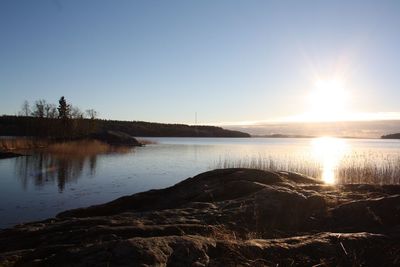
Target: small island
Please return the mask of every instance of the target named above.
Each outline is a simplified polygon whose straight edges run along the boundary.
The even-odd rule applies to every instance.
[[[382,139],[400,139],[400,133],[393,133],[395,134],[390,134],[381,136]]]

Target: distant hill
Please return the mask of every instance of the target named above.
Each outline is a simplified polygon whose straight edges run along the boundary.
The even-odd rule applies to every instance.
[[[279,134],[293,136],[326,136],[347,137],[370,138],[378,138],[389,133],[399,133],[400,125],[400,120],[381,120],[379,121],[346,121],[324,122],[278,122],[262,123],[247,125],[224,125],[223,127],[227,129],[242,131],[250,134],[253,136],[261,136]]]
[[[251,137],[247,133],[231,130],[227,130],[220,127],[210,126],[191,126],[183,124],[168,124],[137,121],[126,121],[106,120],[94,119],[96,120],[84,119],[70,119],[67,137],[77,137],[95,132],[108,131],[118,131],[126,133],[133,136],[154,137]],[[16,116],[9,116],[5,115],[0,117],[0,136],[32,136],[55,137],[60,136],[60,130],[62,127],[61,121],[58,119],[43,118]],[[65,130],[63,133],[65,138]]]
[[[224,129],[220,127],[210,126],[191,126],[183,124],[171,124],[155,123],[139,121],[118,121],[104,120],[99,122],[101,130],[115,130],[125,132],[131,135],[136,136],[161,137],[250,137],[250,135],[243,132]]]
[[[382,139],[400,139],[400,133],[393,133],[395,134],[390,134],[381,136]]]

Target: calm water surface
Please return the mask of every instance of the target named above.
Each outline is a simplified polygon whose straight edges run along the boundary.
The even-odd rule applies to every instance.
[[[329,183],[335,183],[338,166],[346,161],[356,166],[361,167],[369,162],[383,166],[400,164],[400,140],[361,139],[334,139],[256,138],[145,138],[158,143],[134,149],[129,153],[91,156],[64,156],[41,153],[34,153],[30,156],[0,160],[0,228],[9,227],[19,223],[52,217],[63,210],[103,203],[124,195],[128,195],[146,190],[170,186],[184,179],[217,167],[252,165],[267,161],[282,169],[302,170],[305,163],[314,165],[322,179]],[[382,183],[399,183],[399,178],[396,173],[389,175]]]

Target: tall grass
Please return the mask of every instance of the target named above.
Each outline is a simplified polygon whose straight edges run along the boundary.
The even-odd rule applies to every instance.
[[[266,156],[259,156],[257,157],[247,157],[239,159],[231,159],[227,158],[223,159],[219,159],[214,165],[215,168],[243,168],[258,169],[272,171],[287,171],[301,173],[313,177],[320,178],[322,173],[322,164],[303,158],[302,160],[298,158],[293,158],[289,156],[282,157]]]
[[[361,183],[384,184],[400,184],[400,155],[392,155],[376,154],[372,155],[367,153],[363,154],[354,153],[348,156],[347,156],[341,161],[337,171],[337,179],[342,183]]]
[[[40,149],[40,150],[45,149],[46,152],[56,153],[60,154],[87,155],[91,155],[98,154],[115,152],[122,153],[126,152],[131,151],[131,148],[127,147],[120,146],[116,147],[105,143],[94,140],[81,140],[77,141],[55,142],[50,140],[46,140],[23,138],[16,138],[14,139],[0,139],[0,151],[30,151]]]
[[[341,184],[358,184],[362,183],[373,184],[400,184],[400,155],[392,155],[376,154],[372,155],[367,153],[353,153],[342,158],[335,168],[334,172],[336,183]],[[272,171],[282,171],[295,172],[320,179],[323,179],[324,168],[326,167],[323,162],[304,156],[260,156],[256,157],[247,157],[236,159],[224,158],[215,162],[213,168],[245,168],[258,169]]]
[[[6,151],[23,150],[27,150],[46,147],[49,145],[49,141],[45,140],[36,139],[24,138],[15,138],[11,139],[0,139],[0,151]]]
[[[122,153],[131,151],[132,149],[128,147],[119,147],[121,146],[116,147],[105,143],[93,140],[82,140],[80,141],[71,141],[59,143],[50,144],[46,150],[47,151],[56,154],[84,155],[87,156],[99,154],[110,153],[115,152]]]

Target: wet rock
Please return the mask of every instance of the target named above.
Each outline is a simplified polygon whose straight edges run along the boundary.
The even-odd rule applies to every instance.
[[[122,132],[116,131],[106,131],[97,133],[91,135],[91,138],[106,143],[110,145],[119,146],[142,146],[142,144],[136,139],[130,135]]]
[[[149,191],[120,198],[106,204],[62,212],[55,218],[40,222],[23,224],[0,232],[0,266],[236,266],[391,266],[400,264],[400,186],[349,185],[343,186],[328,186],[312,178],[292,173],[282,172],[278,173],[246,169],[225,169],[207,172],[185,180],[169,188]]]

